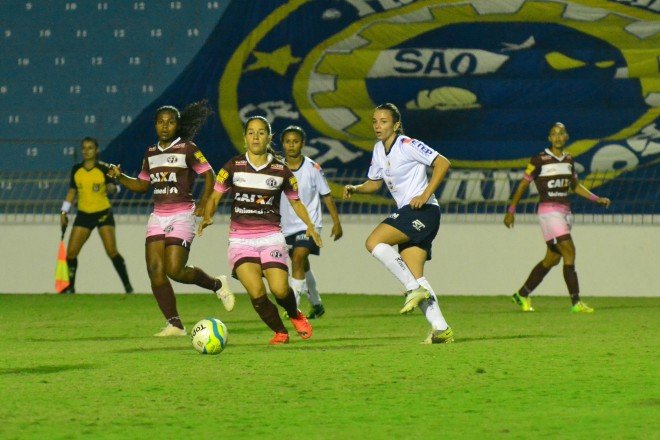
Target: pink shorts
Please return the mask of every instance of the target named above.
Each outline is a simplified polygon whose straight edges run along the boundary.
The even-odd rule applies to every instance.
[[[556,203],[546,203],[539,205],[538,216],[544,239],[549,244],[555,244],[560,241],[570,238],[570,234],[573,221],[573,216],[568,206]]]
[[[285,239],[282,233],[278,232],[273,234],[257,238],[229,238],[228,259],[232,269],[232,275],[236,277],[236,268],[242,264],[247,262],[260,264],[262,269],[277,268],[288,271],[288,251]]]
[[[193,212],[185,212],[169,216],[160,216],[152,213],[147,224],[146,242],[165,240],[165,245],[179,245],[189,249],[196,234],[196,226],[195,217]]]

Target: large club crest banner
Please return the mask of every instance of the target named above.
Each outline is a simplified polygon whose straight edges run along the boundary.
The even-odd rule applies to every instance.
[[[574,156],[582,179],[598,172],[605,175],[602,185],[624,173],[631,175],[658,165],[660,146],[658,119],[660,104],[660,24],[657,6],[634,6],[628,1],[567,0],[545,1],[530,0],[416,1],[338,0],[231,1],[202,50],[166,92],[108,147],[105,158],[121,163],[126,171],[139,169],[142,149],[155,141],[153,126],[154,109],[168,103],[182,108],[187,103],[207,97],[217,112],[196,140],[216,170],[243,148],[242,121],[256,113],[269,118],[276,134],[292,123],[308,131],[307,153],[326,168],[365,175],[374,142],[371,121],[374,106],[391,101],[400,108],[406,133],[427,143],[452,160],[454,168],[496,170],[523,168],[529,158],[547,146],[548,129],[559,120],[567,126],[570,136],[568,151]]]

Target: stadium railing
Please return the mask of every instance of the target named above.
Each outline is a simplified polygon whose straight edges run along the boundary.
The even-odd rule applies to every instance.
[[[576,196],[572,197],[572,207],[576,221],[587,223],[618,224],[660,224],[660,178],[658,165],[622,172],[595,172],[580,181],[599,195],[612,198],[612,206],[608,209]],[[436,193],[443,212],[443,221],[462,223],[492,223],[501,222],[509,201],[522,175],[522,170],[493,170],[459,169],[451,171]],[[0,223],[49,223],[57,221],[61,205],[69,185],[69,173],[46,171],[0,171]],[[394,209],[394,204],[385,187],[376,195],[358,195],[349,200],[341,200],[341,192],[344,185],[365,182],[366,171],[326,169],[326,175],[331,184],[332,192],[340,214],[356,220],[368,216],[389,214]],[[151,194],[137,194],[123,189],[119,194],[111,196],[114,214],[119,220],[129,222],[142,222],[152,209]],[[537,222],[535,214],[538,198],[533,184],[517,208],[517,223]],[[217,215],[228,216],[230,199],[226,197],[222,202]],[[204,183],[198,178],[194,192],[198,195]]]

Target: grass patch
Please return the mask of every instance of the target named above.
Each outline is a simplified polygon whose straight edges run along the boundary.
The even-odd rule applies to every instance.
[[[300,438],[509,438],[658,438],[655,426],[660,400],[657,371],[658,311],[660,300],[653,298],[591,298],[594,315],[572,315],[568,298],[535,298],[536,313],[521,313],[504,297],[441,297],[442,308],[456,335],[455,344],[428,346],[420,345],[428,330],[422,314],[398,316],[402,298],[387,296],[325,295],[326,316],[314,322],[314,337],[305,342],[293,334],[289,346],[268,347],[271,333],[258,318],[246,296],[238,296],[236,310],[226,313],[214,295],[179,295],[178,308],[188,329],[198,320],[211,315],[224,321],[229,330],[229,345],[220,356],[201,356],[191,347],[189,338],[153,338],[164,322],[151,295],[0,295],[0,388],[4,397],[0,410],[0,439],[50,438]]]

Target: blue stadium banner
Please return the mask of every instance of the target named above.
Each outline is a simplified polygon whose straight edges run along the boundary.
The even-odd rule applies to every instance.
[[[606,190],[608,181],[643,168],[659,166],[660,148],[658,117],[660,110],[660,23],[657,2],[574,0],[441,1],[435,0],[231,1],[204,46],[169,88],[107,147],[105,159],[121,163],[126,170],[138,170],[142,154],[137,147],[154,143],[153,118],[156,107],[166,104],[178,106],[207,97],[217,112],[196,140],[216,170],[243,148],[242,121],[257,113],[270,119],[276,134],[291,123],[303,127],[308,133],[308,154],[325,168],[366,174],[374,141],[371,119],[374,106],[391,101],[401,109],[406,133],[420,139],[451,159],[455,168],[500,170],[524,167],[529,157],[546,148],[549,128],[556,120],[565,123],[570,135],[568,150],[575,158],[581,179],[599,172],[607,176],[598,183]]]

